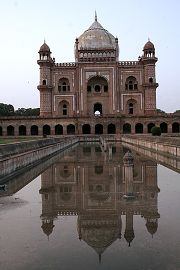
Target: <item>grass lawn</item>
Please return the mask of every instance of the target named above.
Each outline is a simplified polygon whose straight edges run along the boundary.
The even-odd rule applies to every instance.
[[[0,144],[4,144],[13,143],[25,141],[40,139],[40,138],[35,136],[31,137],[28,137],[24,136],[26,137],[21,136],[23,137],[18,137],[12,138],[14,137],[6,138],[8,137],[4,138],[0,138]]]

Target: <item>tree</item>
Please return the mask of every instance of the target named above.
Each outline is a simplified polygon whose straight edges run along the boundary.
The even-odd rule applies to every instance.
[[[178,115],[180,115],[180,110],[176,110],[173,114]]]
[[[161,128],[156,126],[155,126],[151,128],[151,132],[153,136],[160,136],[161,134]]]
[[[15,115],[28,116],[38,116],[40,113],[40,109],[38,108],[26,108],[28,109],[24,108],[19,108],[15,111]]]
[[[9,116],[14,115],[14,109],[13,105],[9,104],[0,103],[0,116]]]
[[[39,116],[40,114],[40,108],[19,108],[16,110],[15,111],[13,105],[9,104],[0,103],[0,116]]]
[[[163,114],[161,113],[165,114],[166,112],[160,109],[156,109],[157,113],[160,113]]]

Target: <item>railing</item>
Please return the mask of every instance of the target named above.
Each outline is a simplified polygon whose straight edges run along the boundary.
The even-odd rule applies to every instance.
[[[76,63],[74,62],[68,62],[66,63],[55,63],[55,67],[75,67],[76,65]]]
[[[139,61],[122,61],[118,63],[120,64],[118,65],[123,66],[134,66],[139,65]]]

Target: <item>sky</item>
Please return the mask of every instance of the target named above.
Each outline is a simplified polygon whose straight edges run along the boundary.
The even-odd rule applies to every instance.
[[[93,22],[95,11],[97,12],[98,20],[104,28],[114,35],[118,37],[120,50],[119,61],[132,60],[137,60],[139,55],[142,55],[142,50],[145,43],[150,39],[154,43],[158,60],[156,67],[156,79],[159,84],[157,91],[157,108],[169,112],[173,112],[180,109],[180,30],[179,26],[180,22],[180,0],[153,0],[149,1],[141,0],[93,0],[89,1],[77,0],[0,0],[0,99],[0,103],[12,104],[16,109],[21,108],[32,108],[39,107],[39,92],[36,87],[39,83],[39,68],[37,61],[39,57],[38,52],[45,39],[52,52],[52,57],[55,57],[56,62],[74,62],[74,46],[75,38],[80,36]]]

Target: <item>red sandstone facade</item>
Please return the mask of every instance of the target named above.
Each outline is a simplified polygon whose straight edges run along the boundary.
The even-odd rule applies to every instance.
[[[38,88],[40,92],[40,104],[41,116],[64,117],[70,117],[74,116],[83,117],[91,117],[95,115],[108,116],[121,116],[132,115],[139,116],[154,115],[156,112],[156,89],[158,85],[156,82],[155,69],[156,58],[154,45],[149,41],[145,44],[142,57],[139,57],[138,61],[119,61],[119,50],[118,39],[105,30],[95,18],[94,22],[75,42],[75,62],[71,63],[55,63],[55,59],[51,58],[50,49],[45,42],[39,50],[40,82]]]

